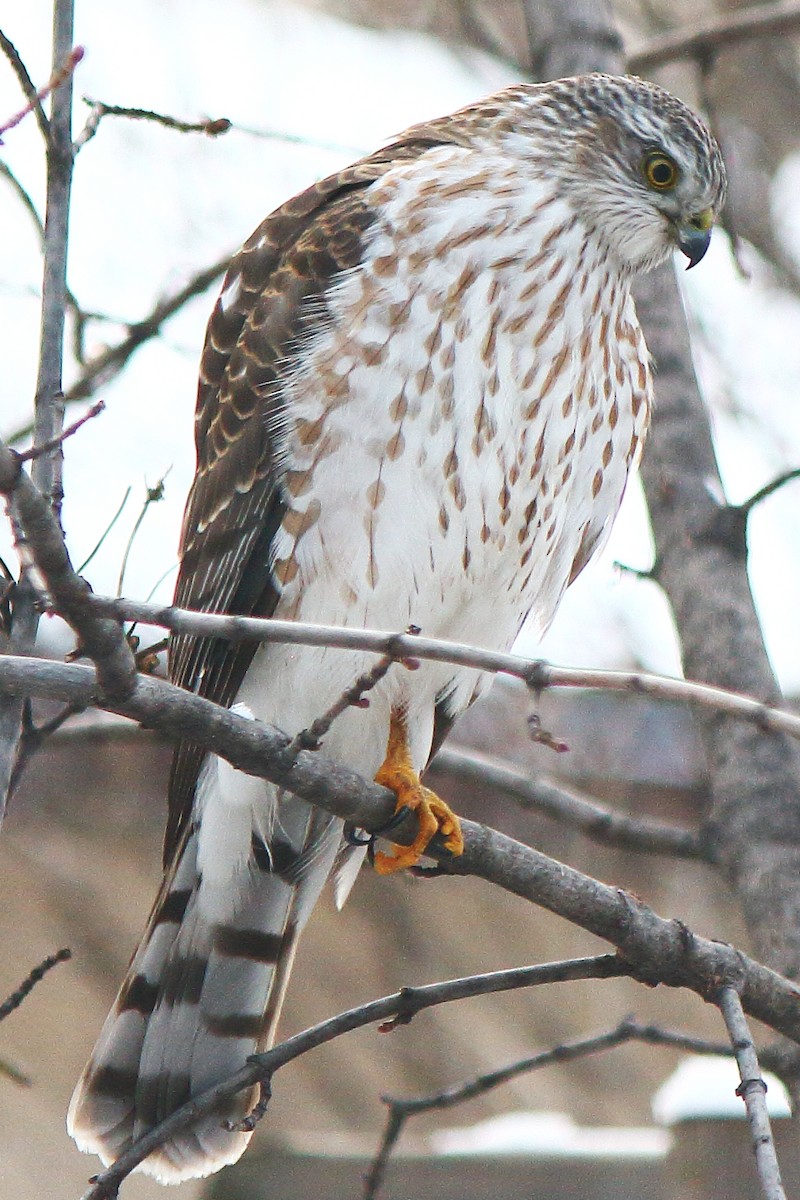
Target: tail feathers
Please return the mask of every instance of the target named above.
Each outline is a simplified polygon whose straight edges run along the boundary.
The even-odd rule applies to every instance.
[[[279,839],[266,846],[257,834],[245,870],[235,870],[227,884],[224,920],[218,896],[204,897],[202,877],[197,868],[198,834],[190,828],[173,873],[163,884],[144,937],[72,1099],[66,1125],[81,1149],[98,1155],[107,1166],[136,1140],[192,1098],[234,1073],[252,1053],[265,1048],[272,1041],[299,933],[331,869],[340,837],[340,823],[306,810],[304,835],[293,846]],[[239,1159],[251,1135],[228,1130],[226,1122],[237,1122],[250,1110],[254,1096],[245,1092],[173,1137],[143,1163],[140,1169],[167,1184],[203,1176]]]

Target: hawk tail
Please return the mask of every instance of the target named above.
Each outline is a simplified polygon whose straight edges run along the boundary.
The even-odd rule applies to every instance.
[[[235,1073],[251,1054],[267,1048],[272,1041],[299,934],[330,871],[340,840],[341,824],[289,795],[280,800],[280,836],[263,837],[250,804],[231,806],[218,796],[212,798],[221,812],[210,814],[207,796],[203,810],[204,834],[189,826],[160,891],[143,938],[72,1099],[67,1120],[68,1130],[82,1150],[97,1154],[106,1165],[188,1101]],[[240,1158],[251,1135],[231,1128],[247,1114],[255,1099],[254,1089],[238,1094],[170,1138],[138,1168],[167,1184],[207,1175]],[[231,827],[248,828],[246,853],[232,856],[217,855],[205,838],[208,825],[223,831],[230,850]]]

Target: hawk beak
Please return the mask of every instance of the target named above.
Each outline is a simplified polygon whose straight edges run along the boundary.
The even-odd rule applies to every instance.
[[[710,207],[680,223],[676,225],[677,245],[689,260],[687,270],[695,266],[704,257],[709,245],[714,219],[714,210]]]

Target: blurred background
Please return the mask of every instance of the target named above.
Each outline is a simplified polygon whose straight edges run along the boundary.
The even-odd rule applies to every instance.
[[[264,0],[77,0],[76,40],[87,52],[76,72],[74,130],[79,135],[94,102],[156,110],[189,122],[226,117],[233,125],[222,137],[177,132],[149,122],[105,117],[77,156],[68,279],[83,316],[72,320],[66,387],[81,388],[102,356],[201,271],[233,251],[274,206],[416,121],[445,112],[525,76],[531,65],[522,5],[511,0],[293,3]],[[97,715],[77,720],[31,765],[0,838],[0,994],[10,992],[37,961],[63,944],[74,953],[1,1028],[0,1057],[32,1078],[27,1089],[0,1074],[0,1185],[9,1197],[77,1196],[95,1164],[79,1155],[62,1131],[67,1099],[120,980],[158,884],[168,747],[153,736]],[[709,99],[733,178],[729,220],[739,245],[718,231],[700,269],[681,276],[697,368],[709,407],[727,499],[738,504],[800,461],[800,158],[799,20],[776,34],[721,46],[706,81],[688,59],[640,69],[697,106]],[[719,1038],[718,1017],[691,995],[650,992],[622,981],[475,1001],[424,1015],[387,1038],[367,1029],[306,1057],[284,1072],[258,1140],[368,1153],[383,1120],[380,1093],[418,1094],[617,1021],[625,1012]],[[66,444],[64,524],[73,561],[80,565],[124,507],[85,572],[97,592],[170,599],[180,518],[193,469],[192,422],[199,351],[216,284],[191,299],[91,394],[107,406]],[[303,939],[283,1024],[286,1033],[402,985],[601,950],[591,937],[475,880],[379,881],[366,871],[342,916],[324,902]],[[687,712],[637,698],[547,696],[542,721],[571,745],[558,757],[526,739],[527,696],[507,683],[459,726],[458,739],[551,775],[622,809],[691,824],[706,797],[703,759]],[[658,586],[614,565],[649,568],[653,551],[643,499],[633,483],[605,554],[580,576],[541,645],[523,634],[519,649],[559,663],[681,672],[677,639]],[[35,122],[30,118],[6,134],[0,150],[0,435],[25,446],[35,384],[41,266],[37,225],[19,190],[43,213],[44,155]],[[462,813],[495,824],[588,872],[625,887],[703,934],[746,946],[745,931],[718,877],[700,865],[625,855],[438,777]],[[632,1047],[520,1080],[436,1121],[463,1125],[512,1110],[554,1108],[584,1126],[649,1126],[651,1097],[677,1064],[675,1052]],[[800,483],[794,482],[754,509],[750,524],[750,574],[770,656],[787,695],[800,695]],[[631,61],[665,33],[732,18],[746,6],[659,0],[614,5]],[[4,12],[0,22],[38,84],[50,76],[50,5],[34,0]],[[0,58],[0,121],[22,106],[18,85]],[[67,642],[56,621],[45,620],[39,633],[44,651],[59,654]],[[126,1194],[143,1200],[161,1193],[151,1181],[133,1179]],[[164,479],[163,498],[149,505],[131,546],[147,493]],[[88,398],[69,407],[68,420],[87,408]],[[442,916],[431,929],[429,904]]]

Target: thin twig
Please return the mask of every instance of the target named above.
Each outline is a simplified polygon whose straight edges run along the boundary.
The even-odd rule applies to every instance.
[[[786,484],[800,478],[800,466],[784,472],[754,493],[747,501],[737,507],[745,514],[749,515],[753,508],[772,495]]]
[[[64,64],[53,72],[49,80],[32,95],[24,107],[0,125],[0,145],[3,145],[3,135],[20,124],[22,120],[32,112],[41,109],[41,102],[65,83],[84,56],[84,51],[83,47],[78,46],[73,48]]]
[[[9,784],[9,798],[14,796],[29,763],[53,735],[63,727],[65,723],[73,717],[85,711],[85,705],[68,703],[50,719],[37,726],[27,719],[23,722],[23,731],[20,739],[19,750]]]
[[[80,417],[59,434],[48,441],[34,446],[23,452],[17,453],[20,463],[34,461],[42,456],[61,447],[65,441],[76,433],[89,421],[101,414],[105,409],[105,401],[99,400],[93,405]]]
[[[658,565],[655,561],[650,568],[637,568],[619,560],[614,560],[613,564],[613,568],[621,574],[629,576],[642,581],[657,581],[658,573]]]
[[[148,511],[152,504],[162,501],[164,496],[164,485],[171,468],[168,469],[155,486],[146,488],[145,500],[135,521],[124,550],[120,567],[117,587],[118,595],[122,593],[125,575],[130,554],[136,538]]]
[[[83,573],[86,568],[99,551],[118,520],[122,514],[132,491],[130,484],[126,489],[121,502],[116,511],[106,526],[100,537],[88,555],[76,569],[76,571],[79,575]]]
[[[48,956],[34,968],[30,972],[15,991],[8,996],[6,1000],[0,1003],[0,1022],[12,1012],[18,1008],[33,989],[48,972],[59,963],[71,959],[71,951],[67,948],[63,948],[52,955]]]
[[[67,288],[67,303],[75,324],[73,350],[77,361],[82,365],[84,361],[83,340],[83,331],[87,321],[91,319],[99,321],[111,320],[111,318],[99,313],[86,311],[82,308],[73,292]],[[44,224],[30,194],[7,164],[0,160],[0,174],[9,184],[31,219],[35,227],[40,243],[44,246]]]
[[[412,1005],[415,1012],[437,1005],[513,989],[574,980],[618,977],[628,974],[628,967],[614,956],[603,955],[475,976],[407,989],[343,1012],[296,1035],[265,1053],[253,1056],[246,1065],[228,1079],[197,1096],[140,1139],[117,1159],[111,1167],[97,1175],[82,1200],[109,1200],[117,1195],[119,1185],[144,1158],[176,1132],[190,1125],[202,1115],[219,1107],[238,1093],[263,1081],[269,1082],[281,1067],[313,1049],[356,1029],[409,1012]]]
[[[755,1048],[745,1016],[739,994],[735,987],[727,985],[720,989],[718,1001],[731,1041],[741,1078],[737,1093],[745,1103],[759,1179],[765,1200],[786,1200],[781,1178],[766,1102],[767,1086],[762,1076]]]
[[[498,759],[472,750],[465,752],[445,745],[438,753],[433,763],[434,767],[474,784],[513,796],[523,808],[540,812],[602,844],[638,852],[709,861],[709,850],[704,839],[694,832],[661,822],[631,817],[579,796],[543,778],[531,778]]]
[[[639,1041],[648,1044],[683,1048],[692,1052],[730,1056],[732,1051],[728,1044],[710,1043],[703,1040],[650,1025],[642,1025],[629,1015],[611,1030],[559,1045],[439,1092],[411,1099],[382,1096],[382,1100],[388,1107],[387,1120],[380,1143],[365,1179],[364,1200],[375,1200],[383,1181],[390,1156],[409,1118],[414,1115],[455,1106],[504,1084],[519,1076],[555,1064],[567,1062],[608,1050],[632,1041]]]
[[[308,728],[300,731],[295,735],[287,748],[287,756],[294,757],[301,750],[317,750],[336,719],[351,707],[365,708],[369,707],[368,693],[383,679],[393,664],[399,661],[409,670],[416,670],[419,665],[418,661],[402,654],[397,655],[390,652],[385,655],[370,669],[360,674],[350,686],[346,688],[322,716],[316,718]],[[406,631],[410,636],[414,636],[418,631],[415,626]]]
[[[646,73],[654,67],[681,57],[698,57],[752,38],[787,33],[800,25],[800,4],[793,0],[787,2],[781,0],[777,3],[755,5],[709,22],[699,28],[694,24],[690,32],[681,30],[652,39],[644,47],[628,56],[627,63],[629,71]]]
[[[248,126],[233,122],[231,126],[231,130],[260,140],[277,141],[291,145],[306,146],[340,155],[361,156],[365,153],[365,148],[361,146],[324,140],[273,128]]]
[[[40,241],[43,242],[44,234],[44,225],[35,204],[33,198],[5,161],[0,160],[0,173],[7,181],[33,222]]]
[[[91,111],[82,131],[75,140],[75,149],[79,150],[95,135],[102,119],[107,116],[113,116],[136,120],[149,121],[178,132],[187,133],[197,132],[214,137],[226,133],[231,127],[231,122],[226,118],[212,119],[208,118],[195,122],[188,122],[156,111],[134,107],[128,107],[110,104],[84,96],[83,101],[89,106]]]
[[[49,136],[49,123],[37,93],[35,85],[16,48],[7,36],[0,29],[0,47],[8,60],[17,78],[23,93],[35,114],[41,135],[47,144]]]
[[[324,737],[329,731],[336,718],[352,707],[364,708],[370,705],[366,694],[373,689],[387,673],[395,660],[385,655],[374,667],[358,676],[351,686],[345,689],[324,714],[314,720],[310,726],[301,730],[293,737],[286,750],[287,757],[293,758],[302,750],[318,750]]]
[[[782,731],[800,740],[800,716],[750,696],[700,683],[637,672],[561,667],[507,653],[495,652],[441,639],[408,636],[394,632],[364,630],[281,620],[193,612],[172,606],[160,606],[124,599],[94,596],[98,609],[121,620],[133,620],[166,628],[173,632],[224,638],[233,641],[259,641],[371,651],[383,655],[395,651],[401,655],[456,664],[519,678],[538,691],[562,687],[625,691],[679,701],[722,712],[769,731]]]
[[[180,133],[198,133],[215,137],[233,130],[251,137],[297,145],[312,146],[317,149],[328,150],[335,153],[363,154],[363,147],[317,139],[276,129],[251,127],[232,122],[227,118],[206,118],[192,123],[154,110],[108,104],[84,96],[84,101],[91,110],[82,131],[75,140],[75,149],[79,150],[94,137],[103,118],[107,116],[114,116],[128,119],[149,121]]]

